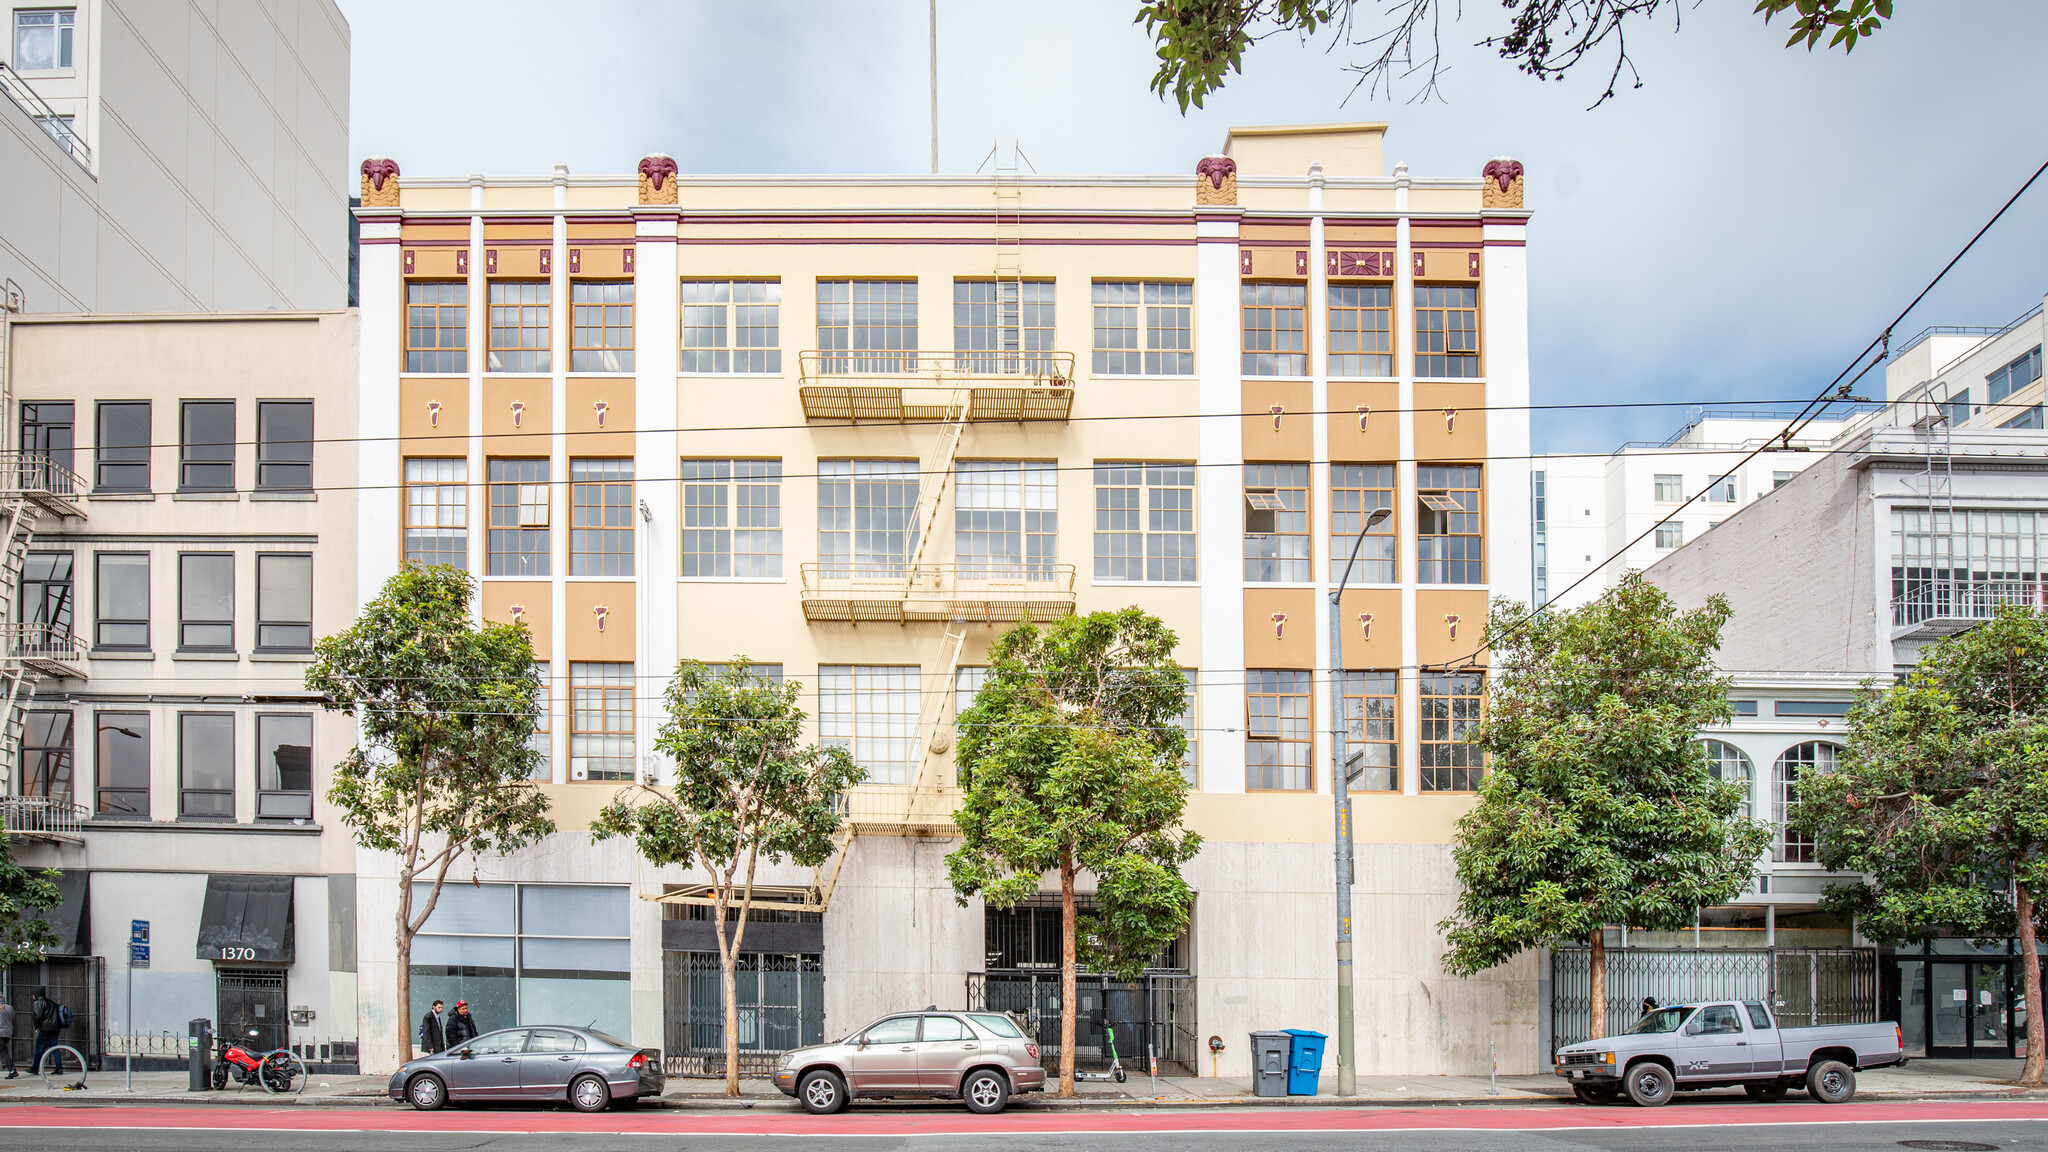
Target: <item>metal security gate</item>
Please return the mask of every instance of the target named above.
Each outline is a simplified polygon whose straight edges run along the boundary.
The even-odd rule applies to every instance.
[[[1706,999],[1759,1000],[1769,1003],[1785,1027],[1877,1020],[1877,958],[1875,949],[1675,949],[1609,948],[1606,953],[1606,1007],[1610,1033],[1621,1031],[1638,1020],[1644,996],[1666,1005]],[[1590,949],[1572,948],[1552,951],[1552,1049],[1590,1039]]]
[[[1156,1054],[1164,1069],[1186,1074],[1197,1070],[1199,1040],[1195,1020],[1195,976],[1179,974],[1151,974],[1127,983],[1096,974],[1080,973],[1076,978],[1075,1063],[1078,1068],[1101,1068],[1109,1065],[1111,1037],[1122,1065],[1135,1073],[1145,1068],[1148,1054]],[[1025,1018],[1039,1046],[1041,1065],[1051,1071],[1059,1067],[1061,1030],[1060,977],[1055,971],[992,971],[967,976],[967,1009],[1009,1012]]]
[[[73,1008],[74,1024],[60,1034],[60,1040],[84,1054],[91,1068],[100,1068],[107,1045],[104,958],[94,957],[50,957],[40,961],[16,964],[8,970],[5,1000],[15,1009],[13,1046],[16,1065],[26,1069],[36,1034],[30,1024],[32,999],[37,988],[46,987],[52,1000]]]
[[[263,1053],[289,1044],[286,977],[282,970],[217,968],[217,1027],[219,1035],[230,1042],[248,1045]]]
[[[735,975],[740,1069],[742,1076],[768,1076],[774,1072],[786,1050],[823,1042],[823,954],[742,952],[738,958]],[[664,1051],[667,1074],[681,1076],[723,1076],[725,1070],[723,977],[717,953],[667,951],[663,952],[665,1020]]]

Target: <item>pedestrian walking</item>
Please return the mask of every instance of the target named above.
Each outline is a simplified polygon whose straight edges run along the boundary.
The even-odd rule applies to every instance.
[[[423,1055],[431,1055],[439,1052],[450,1046],[446,1043],[442,1014],[444,1002],[437,998],[432,1003],[428,1012],[423,1015],[419,1025],[417,1038]]]
[[[458,1001],[455,1006],[454,1014],[448,1021],[446,1033],[447,1044],[450,1049],[456,1049],[467,1043],[479,1034],[479,1028],[475,1019],[471,1014],[466,1001]]]
[[[1651,996],[1646,995],[1641,1002],[1641,1014],[1646,1016],[1660,1008],[1658,1002]]]
[[[4,1068],[6,1079],[18,1078],[19,1074],[15,1066],[12,1043],[14,1010],[10,1004],[0,999],[0,1068]]]
[[[37,987],[32,1004],[31,1020],[35,1033],[35,1041],[30,1070],[41,1073],[44,1053],[59,1045],[62,1031],[70,1024],[72,1014],[69,1008],[49,997],[47,987]],[[63,1069],[63,1055],[59,1050],[54,1061],[54,1071],[61,1076]]]

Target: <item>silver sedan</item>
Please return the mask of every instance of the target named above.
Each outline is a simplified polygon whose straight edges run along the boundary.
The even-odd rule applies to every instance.
[[[510,1028],[479,1035],[458,1048],[418,1058],[399,1067],[388,1084],[388,1096],[422,1110],[435,1110],[450,1102],[493,1101],[562,1102],[584,1112],[601,1112],[614,1101],[660,1096],[665,1085],[660,1050],[637,1048],[613,1036],[587,1028],[557,1026]]]

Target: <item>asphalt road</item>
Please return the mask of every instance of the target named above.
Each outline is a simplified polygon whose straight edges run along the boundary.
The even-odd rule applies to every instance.
[[[281,1108],[215,1109],[102,1105],[0,1107],[0,1147],[67,1152],[579,1152],[625,1148],[640,1152],[751,1152],[800,1147],[864,1152],[903,1149],[915,1152],[1308,1152],[1418,1149],[1424,1152],[1561,1152],[1565,1150],[1762,1149],[1838,1152],[1915,1147],[1938,1150],[2048,1149],[2048,1106],[2038,1103],[1979,1102],[1942,1104],[1731,1106],[1677,1105],[1663,1109],[1503,1108],[1388,1109],[1101,1113],[977,1118],[939,1110],[858,1114],[829,1118],[684,1115],[640,1112],[590,1118],[546,1110],[449,1111],[426,1115],[380,1110]]]

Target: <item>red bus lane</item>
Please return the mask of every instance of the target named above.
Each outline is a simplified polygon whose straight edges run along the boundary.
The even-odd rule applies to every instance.
[[[1547,1131],[1678,1128],[2048,1120],[2048,1100],[1990,1101],[1855,1103],[1832,1107],[1810,1104],[1694,1104],[1655,1109],[1566,1107],[1380,1108],[1095,1112],[1017,1112],[993,1117],[877,1109],[827,1117],[795,1113],[735,1113],[666,1109],[589,1115],[541,1110],[484,1111],[458,1109],[429,1113],[373,1108],[19,1105],[0,1108],[0,1129],[213,1130],[296,1132],[458,1132],[482,1134],[542,1134],[546,1133],[894,1137],[1008,1134],[1136,1134],[1222,1132]]]

